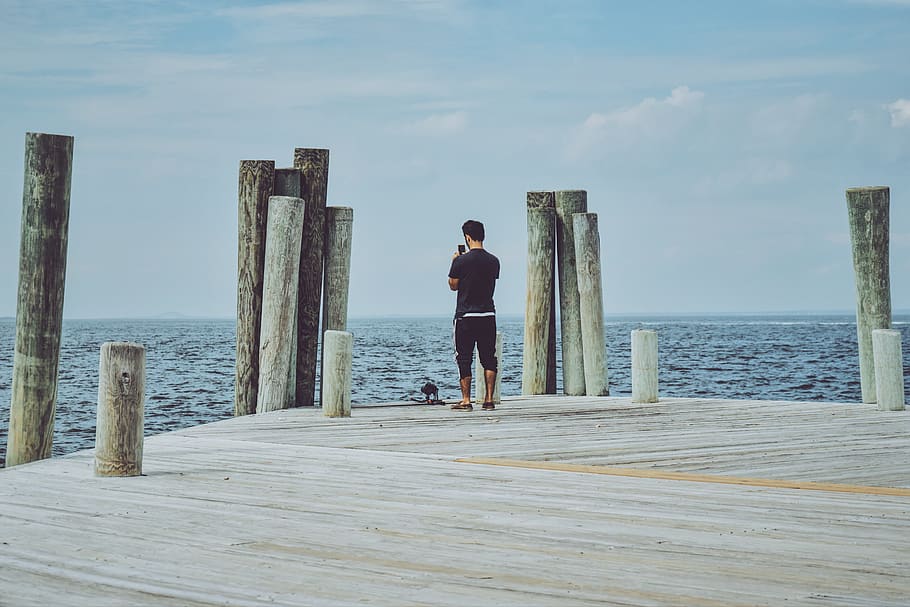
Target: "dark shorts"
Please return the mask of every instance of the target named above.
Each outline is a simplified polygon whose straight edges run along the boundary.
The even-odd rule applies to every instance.
[[[459,369],[460,377],[464,378],[472,375],[472,369],[475,345],[476,345],[482,367],[489,371],[498,371],[498,362],[495,354],[496,332],[496,321],[495,316],[484,316],[482,317],[472,317],[456,318],[453,326],[455,349],[455,358]]]

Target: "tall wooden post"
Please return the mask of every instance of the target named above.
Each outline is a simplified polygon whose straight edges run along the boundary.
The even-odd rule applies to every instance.
[[[583,190],[556,191],[556,237],[562,356],[563,391],[565,395],[585,395],[584,365],[576,261],[574,245],[574,233],[573,214],[587,212],[587,192]]]
[[[259,356],[266,232],[268,212],[268,200],[272,193],[275,173],[274,160],[244,160],[240,162],[238,196],[239,201],[238,218],[238,285],[234,415],[250,415],[256,412],[259,377]]]
[[[496,332],[495,355],[497,359],[499,368],[494,385],[493,402],[498,405],[501,401],[501,393],[500,389],[501,385],[502,369],[503,334],[500,330]],[[479,405],[484,403],[486,383],[484,370],[480,362],[479,353],[475,357],[475,402]]]
[[[326,331],[347,331],[347,321],[353,224],[353,209],[349,207],[328,206],[325,210],[325,229],[324,274],[322,333],[324,340]],[[325,351],[323,353],[320,382],[324,376],[325,368]],[[322,403],[322,391],[320,391],[320,402]]]
[[[878,408],[883,411],[900,411],[905,409],[905,392],[901,340],[901,335],[900,331],[888,329],[874,329],[872,333],[876,393]]]
[[[876,403],[875,375],[872,342],[872,329],[891,329],[891,309],[889,259],[889,210],[890,194],[889,187],[874,187],[850,188],[846,192],[852,247],[857,297],[857,323],[862,399],[864,403]]]
[[[329,330],[323,334],[324,346],[323,350],[324,358],[321,393],[324,415],[328,417],[351,417],[352,358],[353,335],[349,332]]]
[[[291,333],[294,329],[300,253],[300,244],[304,218],[304,200],[293,197],[272,196],[269,201],[268,222],[266,242],[263,304],[260,353],[260,373],[256,413],[267,412],[290,407],[287,384],[290,374]]]
[[[631,335],[632,394],[632,403],[651,403],[658,402],[658,336],[656,331],[650,330],[632,330]]]
[[[144,415],[145,373],[146,351],[143,345],[123,342],[107,342],[101,346],[94,468],[95,476],[137,476],[142,474]]]
[[[547,191],[527,192],[528,256],[526,307],[524,329],[524,346],[522,370],[522,395],[546,394],[549,365],[549,345],[554,283],[555,227],[555,193]]]
[[[275,170],[275,180],[272,196],[287,196],[303,199],[303,174],[301,170],[296,168],[280,168]],[[291,341],[289,375],[287,387],[288,391],[288,401],[293,407],[296,402],[297,348],[298,334],[295,321],[294,325],[291,329],[290,339]],[[304,212],[304,218],[311,217],[308,203],[304,200],[305,207]],[[300,304],[300,293],[298,284],[297,307],[298,309]],[[297,318],[297,308],[293,312],[293,319]]]
[[[347,320],[353,223],[353,209],[349,207],[329,206],[326,210],[325,254],[325,274],[322,333],[329,330],[345,331],[347,327]]]
[[[74,139],[69,136],[27,132],[25,140],[25,161],[15,342],[11,401],[6,460],[7,467],[49,457],[51,453],[54,423],[65,282],[72,166]]]
[[[556,347],[557,343],[556,312],[557,303],[556,294],[556,257],[554,248],[553,265],[551,272],[553,279],[553,285],[550,296],[550,312],[547,347],[547,363],[546,394],[557,394],[557,364]]]
[[[296,148],[294,152],[294,167],[300,169],[303,175],[303,188],[301,196],[306,202],[306,219],[302,241],[298,289],[299,299],[297,313],[296,395],[296,406],[313,406],[315,401],[316,363],[318,350],[320,314],[322,295],[324,256],[325,213],[327,194],[329,155],[329,149]]]
[[[604,330],[600,252],[600,244],[597,213],[580,213],[573,215],[578,286],[580,297],[580,314],[582,335],[586,392],[587,396],[603,396],[609,394],[609,387]]]

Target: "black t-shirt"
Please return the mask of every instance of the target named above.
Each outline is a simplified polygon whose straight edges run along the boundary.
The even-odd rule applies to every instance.
[[[483,249],[473,249],[453,259],[449,273],[449,277],[459,279],[459,284],[455,317],[460,318],[466,316],[484,316],[493,315],[495,311],[493,296],[496,281],[499,277],[500,265],[498,258]]]

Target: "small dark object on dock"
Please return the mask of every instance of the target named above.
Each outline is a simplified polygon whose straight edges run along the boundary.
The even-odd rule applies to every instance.
[[[431,382],[428,382],[421,387],[421,391],[426,397],[425,401],[418,401],[427,404],[444,404],[444,401],[438,399],[438,387]]]

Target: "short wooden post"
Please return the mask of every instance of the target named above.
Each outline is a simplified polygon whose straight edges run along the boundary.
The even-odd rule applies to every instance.
[[[587,212],[587,192],[583,190],[566,190],[555,192],[556,214],[556,240],[562,357],[563,393],[567,395],[585,395],[584,365],[576,262],[574,244],[574,227],[572,215]]]
[[[341,331],[346,330],[347,320],[353,223],[353,209],[349,207],[330,206],[326,208],[325,259],[325,276],[323,308],[323,332],[330,330]]]
[[[342,331],[328,330],[323,334],[323,371],[321,385],[322,408],[326,417],[351,417],[352,352],[353,338],[351,333]]]
[[[878,409],[884,411],[899,411],[905,409],[905,392],[903,363],[900,331],[888,329],[873,329],[872,337],[876,391]]]
[[[580,299],[580,314],[582,333],[586,394],[590,396],[603,396],[609,394],[608,372],[605,345],[600,254],[600,244],[597,213],[579,213],[573,215],[578,284]]]
[[[290,406],[287,383],[290,375],[290,351],[292,343],[291,335],[294,330],[299,266],[300,245],[304,216],[304,200],[294,197],[272,196],[269,201],[268,222],[266,241],[264,286],[260,354],[260,371],[257,406],[256,411],[260,413],[283,409]]]
[[[497,359],[499,368],[496,377],[494,387],[493,402],[497,404],[501,403],[501,395],[500,391],[502,372],[502,356],[503,334],[500,330],[496,332],[495,355]],[[479,352],[475,356],[475,403],[480,404],[484,403],[486,384],[484,370],[479,358]]]
[[[549,345],[554,283],[555,225],[555,192],[536,191],[527,193],[528,251],[527,283],[522,370],[522,395],[546,394],[549,364]]]
[[[303,198],[303,174],[301,170],[296,168],[280,168],[275,170],[275,180],[272,196],[286,196],[298,198]],[[289,407],[296,403],[297,367],[297,349],[298,333],[295,326],[291,331],[291,336],[289,376],[287,387]],[[309,210],[304,199],[305,208],[304,213],[305,218],[310,217]],[[300,304],[300,293],[298,284],[298,294],[297,309]],[[295,308],[293,318],[297,319],[297,312]]]
[[[889,214],[890,192],[888,187],[873,187],[851,188],[846,190],[857,297],[857,323],[862,399],[864,403],[876,403],[875,375],[871,332],[875,329],[891,329],[891,307],[889,260]]]
[[[137,476],[142,474],[144,419],[145,370],[146,352],[144,345],[122,342],[108,342],[101,345],[94,467],[95,476]]]
[[[632,403],[653,403],[658,402],[658,339],[657,332],[652,330],[632,330],[631,335],[632,394]]]
[[[27,132],[25,140],[25,160],[15,344],[13,363],[12,388],[6,459],[7,467],[50,457],[53,437],[66,269],[69,213],[74,139],[69,136]]]
[[[259,356],[267,218],[268,214],[268,201],[273,189],[275,169],[274,161],[260,160],[244,160],[240,162],[238,196],[239,200],[238,229],[238,285],[234,415],[248,415],[256,412],[259,377]]]
[[[325,219],[329,162],[329,149],[296,148],[294,152],[294,167],[302,170],[303,186],[301,196],[306,202],[306,218],[301,246],[301,257],[298,288],[296,376],[296,406],[314,406],[315,400],[316,365],[319,339],[320,309],[322,298],[324,255]]]

